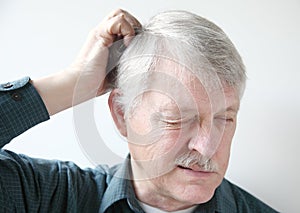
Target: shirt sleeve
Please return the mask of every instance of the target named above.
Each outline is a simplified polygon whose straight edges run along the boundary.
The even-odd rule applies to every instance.
[[[21,79],[16,81],[0,84],[0,149],[6,144],[10,142],[13,138],[19,135],[34,126],[40,123],[49,119],[49,115],[47,110],[41,98],[38,93],[30,82],[30,77],[25,77]]]
[[[33,158],[1,148],[15,137],[32,127],[40,123],[49,119],[49,115],[45,106],[40,96],[31,83],[28,76],[17,81],[0,84],[0,212],[98,212],[101,199],[106,187],[106,172],[107,168],[99,166],[98,169],[82,169],[71,162],[64,162],[56,160],[49,160]]]

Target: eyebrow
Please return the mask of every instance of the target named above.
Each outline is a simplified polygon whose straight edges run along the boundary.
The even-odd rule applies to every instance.
[[[176,110],[168,108],[164,108],[159,112],[159,116],[163,118],[172,118],[176,119],[187,118],[191,117],[191,115],[193,116],[198,114],[197,110],[191,109],[186,109],[180,110],[176,109]]]
[[[192,113],[200,113],[198,114],[202,113],[197,110],[199,109],[196,109],[186,106],[181,107],[180,109],[177,104],[174,108],[174,104],[173,106],[171,106],[168,104],[165,105],[160,107],[159,110],[160,113],[163,114],[163,112],[167,112],[176,114],[180,113],[182,115]],[[215,113],[213,114],[218,114],[228,112],[238,113],[239,109],[239,104],[235,104],[231,106],[226,107],[228,108],[223,108],[219,110]]]
[[[163,106],[165,107],[160,107],[159,109],[162,113],[163,111],[178,112],[198,112],[198,110],[192,108],[186,107],[179,108],[177,107],[167,107]],[[224,109],[224,108],[218,111],[221,112],[225,112],[230,111],[237,112],[239,111],[239,107],[231,106],[228,107]]]

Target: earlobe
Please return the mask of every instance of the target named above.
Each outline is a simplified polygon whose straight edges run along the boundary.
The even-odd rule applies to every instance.
[[[113,89],[109,96],[108,103],[110,110],[111,114],[115,124],[119,131],[122,136],[127,137],[127,130],[126,125],[123,108],[120,105],[116,100],[117,100],[118,96],[120,96],[121,95],[118,89]]]

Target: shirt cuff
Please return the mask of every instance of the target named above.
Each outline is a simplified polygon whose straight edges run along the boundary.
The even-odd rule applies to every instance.
[[[32,127],[40,123],[49,119],[49,114],[46,107],[37,91],[30,82],[30,77],[25,77],[21,79],[16,81],[0,84],[0,146],[1,148],[11,140],[15,137],[19,135]]]

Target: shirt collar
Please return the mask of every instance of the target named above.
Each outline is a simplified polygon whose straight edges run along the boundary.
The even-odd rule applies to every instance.
[[[134,191],[132,181],[131,183],[132,177],[131,173],[130,154],[125,160],[123,164],[120,164],[115,166],[111,168],[106,180],[107,187],[102,199],[99,212],[105,212],[105,210],[115,203],[121,200],[126,199],[128,203],[128,204],[132,209],[135,212],[144,212],[138,203],[138,202]]]
[[[214,196],[216,200],[216,211],[219,212],[224,212],[229,209],[230,209],[230,212],[235,213],[237,208],[233,193],[230,185],[228,181],[224,178],[220,186],[217,188]]]

